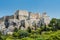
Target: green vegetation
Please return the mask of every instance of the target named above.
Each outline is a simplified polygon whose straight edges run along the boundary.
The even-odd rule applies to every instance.
[[[34,27],[37,29],[33,30],[32,30],[29,26],[27,30],[19,30],[15,28],[13,35],[2,35],[0,31],[0,40],[60,40],[60,19],[53,18],[48,26],[44,25],[43,25],[39,28]],[[36,25],[35,24],[35,26],[36,26]]]

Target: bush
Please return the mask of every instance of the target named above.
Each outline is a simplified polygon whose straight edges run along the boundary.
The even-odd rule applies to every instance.
[[[19,31],[18,30],[15,26],[14,31],[15,32]]]
[[[29,26],[27,30],[30,34],[31,32],[31,28]]]
[[[20,39],[22,40],[35,40],[35,39],[27,37],[25,38]]]
[[[10,36],[5,39],[7,40],[14,40],[13,36]]]
[[[27,31],[21,30],[19,31],[18,32],[19,36],[17,37],[22,38],[30,36],[29,35],[29,33]]]
[[[37,38],[41,36],[37,34],[32,34],[31,33],[30,38],[36,39]]]
[[[40,37],[41,38],[36,38],[36,40],[46,40],[44,38]]]
[[[39,34],[41,34],[41,28],[37,28],[36,32]]]
[[[32,30],[31,32],[32,34],[36,34],[37,33],[36,30]]]
[[[13,37],[17,38],[19,35],[17,32],[14,32],[13,35]]]

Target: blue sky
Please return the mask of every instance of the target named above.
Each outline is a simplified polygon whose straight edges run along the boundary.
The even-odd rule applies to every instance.
[[[16,10],[26,10],[30,12],[40,12],[42,14],[44,12],[48,13],[46,14],[50,16],[50,18],[57,17],[55,18],[60,18],[60,0],[0,0],[0,17],[8,15],[10,15],[14,14]]]

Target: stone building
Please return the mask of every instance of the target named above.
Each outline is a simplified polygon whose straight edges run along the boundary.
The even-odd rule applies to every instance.
[[[16,19],[20,21],[21,23],[25,23],[25,27],[27,27],[29,25],[31,28],[35,21],[36,23],[37,24],[35,25],[40,26],[41,22],[44,26],[44,24],[47,25],[48,25],[50,21],[49,16],[48,17],[45,11],[41,16],[40,13],[34,13],[23,10],[17,10],[14,15],[14,19],[16,20]],[[16,21],[15,20],[15,22],[16,22]]]
[[[24,10],[24,11],[21,10],[17,10],[14,15],[14,17],[15,19],[24,20],[28,18],[28,12]]]
[[[14,29],[14,27],[15,27],[22,30],[26,30],[28,27],[33,28],[35,27],[33,25],[37,24],[35,25],[38,27],[40,27],[42,22],[43,25],[47,25],[51,22],[50,21],[49,17],[46,13],[45,11],[41,16],[40,13],[34,13],[23,10],[17,10],[14,14],[12,19],[9,19],[9,25],[8,29],[7,29],[4,31],[6,35],[7,32],[8,34],[11,33],[11,35]],[[3,21],[1,24],[0,22],[0,27],[1,25],[0,30],[3,30],[5,27]],[[4,16],[4,18],[5,18],[5,17]],[[4,26],[4,27],[3,28],[3,26]],[[10,31],[7,31],[8,30]]]
[[[18,19],[20,22],[22,23],[22,22],[25,22],[25,27],[27,27],[28,25],[32,27],[34,21],[36,21],[36,24],[40,20],[40,14],[39,13],[32,13],[32,12],[29,12],[24,10],[22,11],[22,10],[17,10],[14,15],[14,18],[15,20]],[[15,22],[17,22],[15,21]],[[21,21],[23,21],[21,22]]]

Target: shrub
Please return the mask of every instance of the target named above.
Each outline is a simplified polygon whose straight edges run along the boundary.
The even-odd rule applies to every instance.
[[[35,39],[36,38],[40,37],[40,35],[36,34],[31,34],[30,37],[31,38]]]
[[[14,32],[13,35],[13,37],[18,37],[20,35],[16,32]]]
[[[44,38],[40,37],[41,38],[36,38],[36,40],[46,40]]]
[[[6,40],[6,39],[8,36],[3,35],[0,37],[4,40]]]
[[[30,34],[31,32],[31,28],[29,26],[27,30]]]
[[[19,31],[18,32],[19,36],[17,37],[21,38],[28,37],[29,33],[27,31],[21,30]]]
[[[37,28],[36,32],[39,34],[41,34],[41,28]]]
[[[25,38],[20,39],[22,40],[35,40],[35,39],[27,37]]]
[[[7,40],[14,40],[13,36],[10,36],[5,39]]]
[[[19,31],[18,30],[15,26],[14,31],[15,32]]]

